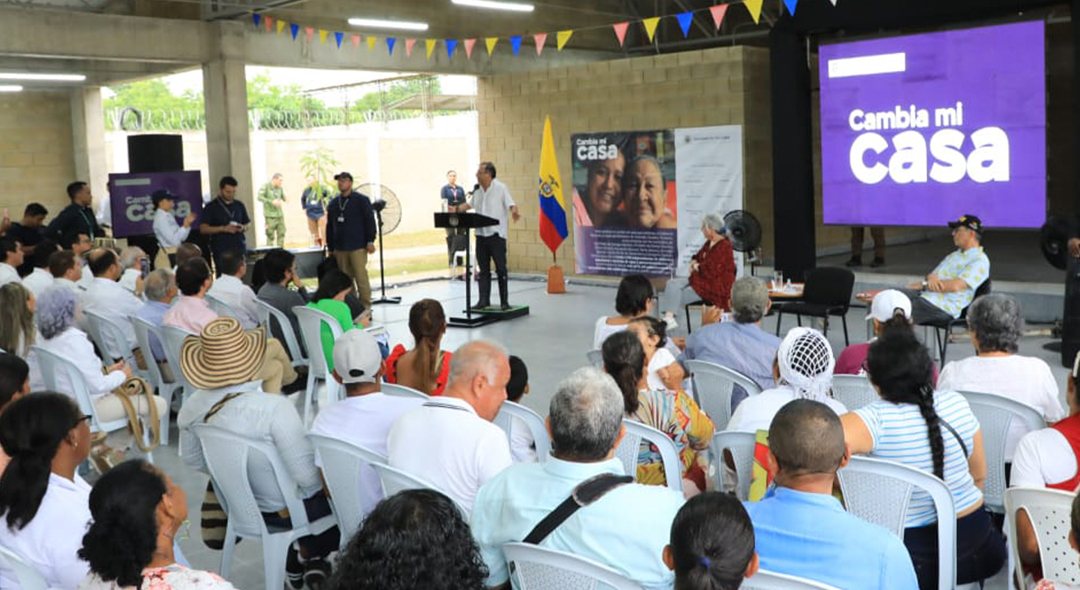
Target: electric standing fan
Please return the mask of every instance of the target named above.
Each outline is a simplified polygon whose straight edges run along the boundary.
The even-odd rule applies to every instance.
[[[367,183],[357,188],[356,192],[366,195],[372,199],[372,206],[375,213],[378,228],[381,298],[371,300],[373,304],[400,304],[402,297],[387,297],[386,292],[385,269],[383,243],[383,235],[393,233],[400,224],[402,215],[401,203],[395,193],[390,189],[384,186]]]
[[[760,262],[762,233],[761,225],[754,215],[744,210],[734,210],[723,216],[727,238],[731,241],[733,250],[744,253],[749,253],[749,260],[752,277],[756,264]]]

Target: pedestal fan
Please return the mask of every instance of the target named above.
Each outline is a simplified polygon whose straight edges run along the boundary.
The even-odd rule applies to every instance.
[[[366,195],[371,199],[376,218],[378,229],[378,245],[380,272],[381,297],[372,300],[372,304],[400,304],[402,297],[388,297],[386,293],[385,270],[383,242],[383,234],[392,234],[400,224],[402,215],[401,203],[395,193],[389,187],[368,183],[357,188],[356,192]]]

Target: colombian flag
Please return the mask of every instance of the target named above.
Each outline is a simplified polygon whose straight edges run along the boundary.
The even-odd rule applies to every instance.
[[[550,117],[546,117],[544,126],[542,152],[539,174],[540,224],[539,230],[541,238],[554,255],[558,247],[568,236],[566,209],[551,128]]]

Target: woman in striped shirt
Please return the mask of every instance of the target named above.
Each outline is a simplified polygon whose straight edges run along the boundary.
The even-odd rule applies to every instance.
[[[984,508],[981,488],[987,472],[981,429],[964,398],[954,391],[934,392],[931,379],[933,364],[927,351],[909,329],[888,331],[871,345],[867,359],[868,376],[882,399],[842,416],[846,440],[852,453],[894,461],[932,473],[943,480],[952,494],[957,512],[957,584],[965,584],[985,579],[997,573],[1007,559],[1004,540]],[[908,509],[904,541],[911,555],[922,590],[935,588],[938,574],[937,553],[937,518],[931,498],[924,492],[913,492]]]

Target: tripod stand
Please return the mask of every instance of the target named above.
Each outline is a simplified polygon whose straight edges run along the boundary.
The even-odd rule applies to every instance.
[[[400,304],[402,299],[398,296],[390,297],[386,296],[385,267],[383,245],[383,228],[382,211],[386,204],[386,201],[377,201],[372,205],[376,216],[378,231],[378,244],[380,272],[381,297],[372,301],[372,305],[379,304]]]

